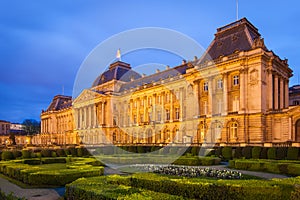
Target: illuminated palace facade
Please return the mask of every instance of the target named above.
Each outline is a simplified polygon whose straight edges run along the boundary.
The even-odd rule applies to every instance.
[[[41,133],[31,139],[34,144],[78,144],[82,143],[88,146],[94,146],[112,143],[118,145],[202,145],[237,146],[258,145],[262,146],[285,145],[300,146],[300,108],[296,106],[289,107],[289,79],[292,75],[292,71],[285,60],[280,59],[275,53],[267,49],[257,29],[245,18],[244,18],[233,23],[217,29],[214,39],[203,56],[192,61],[183,61],[181,65],[172,68],[168,67],[164,70],[148,76],[141,75],[134,71],[128,63],[117,61],[111,64],[109,68],[95,80],[91,88],[86,89],[75,99],[59,95],[54,98],[48,109],[41,114]]]

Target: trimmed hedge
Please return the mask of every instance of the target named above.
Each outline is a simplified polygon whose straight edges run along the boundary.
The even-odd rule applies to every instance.
[[[287,151],[287,159],[290,160],[296,160],[298,159],[299,149],[300,148],[293,147],[289,147]]]
[[[14,159],[14,156],[12,152],[10,151],[3,151],[1,155],[2,160],[10,160]]]
[[[22,158],[27,159],[27,158],[31,158],[31,156],[32,152],[29,150],[22,150]]]
[[[30,185],[45,185],[62,186],[75,180],[81,177],[85,177],[98,176],[103,175],[104,171],[103,167],[94,166],[86,164],[86,162],[90,162],[95,159],[88,159],[77,162],[77,161],[73,162],[67,167],[61,164],[57,164],[54,168],[52,163],[49,167],[40,167],[40,165],[34,165],[36,166],[28,165],[30,163],[31,165],[39,160],[35,159],[30,161],[26,160],[22,161],[27,164],[19,163],[14,162],[16,161],[4,162],[0,162],[0,172],[5,175]],[[55,160],[55,158],[47,160]]]
[[[222,156],[223,156],[225,160],[229,160],[232,159],[232,147],[224,147],[222,150]]]
[[[267,155],[268,159],[272,159],[275,160],[276,158],[276,148],[274,147],[272,147],[268,149]]]
[[[260,157],[261,151],[261,147],[256,146],[252,148],[252,158],[255,159],[259,159]]]
[[[156,195],[163,193],[171,195],[175,195],[180,198],[189,199],[231,199],[235,200],[244,199],[295,199],[300,194],[297,186],[300,182],[298,178],[266,180],[222,180],[218,181],[198,178],[182,178],[171,176],[165,176],[148,173],[140,173],[129,176],[125,176],[114,175],[101,177],[85,178],[79,179],[70,184],[66,185],[66,195],[67,199],[77,200],[82,199],[88,200],[95,199],[126,199],[124,195],[140,195],[144,190],[156,192],[151,194],[149,192],[147,197],[150,199],[172,199],[174,198],[157,196]],[[137,199],[132,196],[131,199]],[[141,198],[142,199],[146,199],[145,197]]]
[[[300,162],[294,161],[296,162],[290,161],[291,162],[286,161],[266,160],[231,160],[229,163],[229,167],[232,168],[244,170],[263,171],[273,173],[287,174],[288,175],[300,176]]]

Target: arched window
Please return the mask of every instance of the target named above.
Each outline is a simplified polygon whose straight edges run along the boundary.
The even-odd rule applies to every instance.
[[[232,139],[237,138],[238,130],[238,124],[236,122],[232,122],[234,123],[231,123],[229,128],[230,130],[229,129],[230,133],[230,138]]]
[[[300,120],[299,118],[296,122],[295,127],[295,138],[296,142],[300,142]]]
[[[116,141],[116,132],[113,132],[113,143],[117,142]]]

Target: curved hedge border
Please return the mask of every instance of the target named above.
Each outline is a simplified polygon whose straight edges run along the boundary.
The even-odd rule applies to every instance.
[[[231,199],[235,200],[244,199],[298,199],[300,192],[299,188],[296,185],[300,183],[300,178],[280,179],[274,179],[269,181],[265,180],[221,180],[215,181],[207,179],[192,178],[192,179],[172,177],[146,173],[141,173],[126,177],[117,175],[100,177],[85,178],[79,179],[66,186],[66,197],[70,200],[76,200],[83,199],[87,200],[98,199],[123,199],[126,194],[132,195],[135,194],[138,196],[145,190],[172,195],[175,195],[181,198],[202,199]],[[151,199],[162,199],[159,196],[148,194]]]

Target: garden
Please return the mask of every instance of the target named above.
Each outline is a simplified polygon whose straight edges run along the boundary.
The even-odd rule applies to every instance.
[[[27,185],[31,187],[50,187],[65,186],[65,198],[74,200],[79,199],[300,199],[300,159],[298,148],[289,147],[235,147],[218,147],[213,149],[201,150],[209,152],[206,156],[199,156],[201,152],[199,147],[182,148],[178,147],[171,148],[127,147],[122,147],[124,151],[120,151],[119,148],[105,147],[94,149],[89,151],[84,148],[76,148],[72,147],[65,149],[15,150],[1,151],[0,171],[4,176],[18,184]],[[296,176],[291,178],[265,180],[261,178],[247,175],[236,170],[244,170],[268,172]],[[111,175],[103,176],[105,164],[117,166],[120,171],[128,173],[124,175]],[[214,165],[218,165],[228,163],[228,167],[214,168]],[[180,157],[177,153],[186,149]]]

